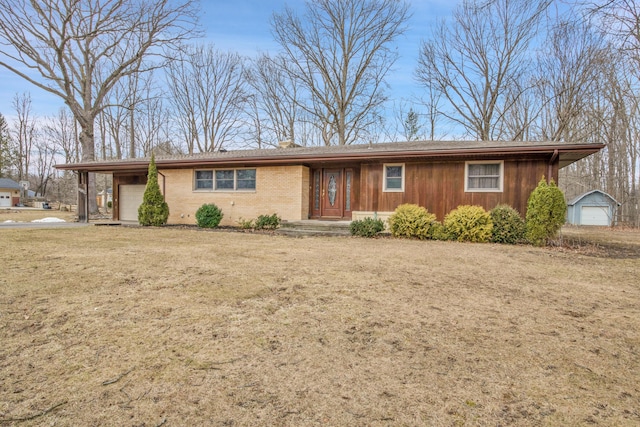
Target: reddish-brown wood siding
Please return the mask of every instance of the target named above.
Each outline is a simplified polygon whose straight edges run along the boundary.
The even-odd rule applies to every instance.
[[[502,192],[465,192],[465,161],[432,163],[405,163],[405,192],[383,192],[383,163],[361,165],[359,205],[357,210],[386,212],[392,211],[399,205],[405,203],[415,203],[425,207],[442,220],[447,213],[461,205],[481,205],[488,211],[500,203],[505,203],[515,208],[524,216],[529,195],[542,177],[548,173],[548,159],[533,159],[529,160],[504,160],[504,179]],[[558,162],[552,166],[554,178],[557,182]]]
[[[352,197],[351,206],[351,211],[358,210],[360,205],[360,185],[361,177],[359,165],[357,168],[353,167],[352,178],[352,184],[351,199]]]

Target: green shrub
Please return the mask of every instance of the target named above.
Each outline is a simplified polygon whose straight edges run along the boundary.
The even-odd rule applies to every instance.
[[[432,238],[431,232],[432,224],[436,222],[436,216],[428,212],[426,208],[413,204],[402,204],[397,207],[394,212],[389,218],[389,227],[391,234],[395,237],[426,239]]]
[[[361,220],[355,220],[351,222],[350,227],[350,231],[351,235],[355,236],[364,237],[373,237],[385,230],[384,222],[380,219],[375,219],[368,217]]]
[[[249,229],[253,229],[254,227],[254,222],[252,219],[248,220],[243,220],[245,219],[241,218],[238,221],[239,227],[246,230]]]
[[[453,240],[464,242],[487,242],[491,239],[493,226],[491,216],[480,206],[462,205],[448,213],[444,220],[444,226],[447,234]]]
[[[206,228],[214,228],[218,226],[224,216],[221,210],[215,204],[211,203],[212,204],[204,204],[197,210],[195,215],[197,224],[199,227]]]
[[[279,227],[281,222],[281,218],[275,213],[271,215],[260,215],[254,222],[254,229],[261,229],[274,230]]]
[[[526,239],[532,244],[541,246],[547,243],[549,239],[555,237],[557,233],[565,222],[565,217],[567,206],[562,191],[558,188],[553,180],[548,184],[543,176],[538,185],[529,196],[526,217]]]
[[[169,214],[169,208],[159,188],[157,175],[158,175],[154,156],[152,155],[148,170],[147,182],[142,203],[138,209],[138,222],[144,226],[160,226],[166,224]]]
[[[108,201],[107,204],[107,208],[111,209],[112,207],[112,201]]]
[[[514,244],[524,241],[525,231],[525,224],[524,219],[520,216],[519,212],[510,206],[502,204],[497,206],[489,212],[493,223],[493,227],[491,241],[495,243]]]
[[[433,240],[439,240],[444,241],[451,240],[451,238],[447,232],[443,224],[438,221],[434,221],[431,225],[430,231],[430,235]]]

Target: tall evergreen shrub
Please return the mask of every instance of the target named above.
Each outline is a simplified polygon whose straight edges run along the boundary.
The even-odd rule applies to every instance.
[[[143,201],[138,210],[138,222],[144,226],[160,226],[166,224],[169,214],[169,209],[168,205],[165,201],[160,189],[158,182],[158,174],[154,156],[153,153],[149,164],[147,182],[143,198]]]
[[[529,197],[528,201],[526,217],[526,238],[530,243],[540,246],[545,244],[556,235],[565,221],[565,216],[567,207],[563,192],[558,188],[553,180],[548,185],[543,175],[543,177]]]

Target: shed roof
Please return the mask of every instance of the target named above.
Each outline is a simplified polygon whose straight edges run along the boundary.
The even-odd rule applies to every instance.
[[[0,188],[17,190],[21,189],[21,187],[19,183],[11,179],[7,178],[0,178]]]
[[[566,205],[571,206],[573,206],[585,198],[593,194],[598,193],[608,198],[615,204],[619,206],[621,204],[618,202],[611,196],[607,193],[604,192],[596,189],[597,190],[592,190],[585,193],[579,196],[578,196],[572,200]]]
[[[359,144],[339,146],[304,147],[218,151],[191,155],[167,156],[156,156],[156,164],[162,168],[186,168],[221,165],[274,165],[355,161],[440,159],[480,156],[558,155],[561,168],[594,153],[604,148],[604,144],[586,144],[547,142],[492,141],[412,141],[374,144]],[[150,158],[137,158],[133,159],[112,160],[55,165],[59,169],[98,172],[108,172],[130,170],[144,170],[148,165]]]

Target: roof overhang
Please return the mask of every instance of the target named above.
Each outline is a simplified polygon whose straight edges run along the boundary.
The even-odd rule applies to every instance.
[[[244,151],[240,150],[221,153],[211,153],[173,158],[156,158],[156,164],[159,169],[186,169],[205,167],[246,167],[280,165],[359,163],[402,161],[439,161],[480,158],[495,158],[542,157],[557,158],[561,168],[597,152],[603,148],[605,144],[521,143],[471,143],[467,145],[460,143],[432,143],[426,142],[421,144],[409,143],[361,145],[355,146],[250,150]],[[147,170],[150,159],[146,158],[56,165],[56,169],[86,172],[110,173],[119,172],[143,172]]]

